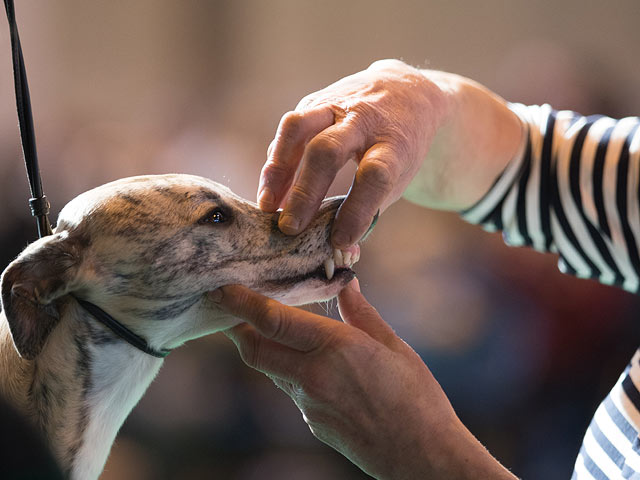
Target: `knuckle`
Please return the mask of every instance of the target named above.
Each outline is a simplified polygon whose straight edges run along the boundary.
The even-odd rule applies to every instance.
[[[257,368],[258,366],[259,353],[258,353],[260,349],[259,345],[259,341],[257,337],[252,335],[244,335],[237,339],[237,343],[241,358],[244,362],[244,363],[253,368]]]
[[[358,170],[358,174],[362,182],[374,189],[388,192],[392,190],[396,176],[393,168],[387,163],[377,159],[372,159],[362,163]]]
[[[228,286],[222,288],[225,290],[225,298],[229,298],[232,303],[231,309],[233,313],[237,314],[244,318],[251,314],[256,305],[250,291],[236,285]]]
[[[273,159],[269,159],[262,168],[261,173],[262,178],[267,181],[271,181],[275,178],[288,177],[294,173],[293,167],[285,163],[279,162]]]
[[[304,115],[300,112],[294,111],[290,111],[283,115],[280,123],[279,132],[279,136],[286,140],[293,140],[297,138],[302,130],[304,118]]]
[[[307,110],[313,106],[318,102],[318,98],[319,92],[315,92],[307,95],[300,100],[296,107],[295,112],[299,112]]]
[[[342,142],[338,139],[331,135],[326,134],[317,137],[311,141],[307,147],[308,155],[310,163],[313,168],[337,167],[344,156],[344,147]]]
[[[316,401],[324,402],[330,401],[339,395],[338,388],[340,373],[344,359],[348,355],[349,345],[349,339],[338,335],[328,334],[322,345],[318,347],[313,357],[308,360],[301,372],[302,379],[300,385],[306,396]]]
[[[264,328],[263,332],[266,337],[277,341],[286,335],[289,327],[290,321],[286,308],[274,303],[273,301],[269,301],[260,314],[261,323]]]
[[[313,193],[308,187],[304,187],[300,185],[296,184],[291,189],[289,196],[289,200],[291,205],[297,205],[299,210],[306,212],[315,204],[320,202],[322,199],[316,199]]]
[[[391,68],[407,67],[407,64],[399,60],[395,59],[381,59],[374,62],[367,68],[372,70],[379,69],[379,70]]]

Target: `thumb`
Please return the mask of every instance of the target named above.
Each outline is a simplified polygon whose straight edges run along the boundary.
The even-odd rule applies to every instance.
[[[338,306],[341,317],[345,323],[353,326],[363,331],[376,340],[390,347],[394,343],[399,339],[393,330],[382,318],[377,311],[365,298],[360,291],[358,279],[354,278],[340,293],[338,297]]]

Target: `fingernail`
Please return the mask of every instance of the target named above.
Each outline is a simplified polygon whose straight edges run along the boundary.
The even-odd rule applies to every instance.
[[[264,187],[259,194],[258,201],[259,206],[264,207],[271,207],[275,200],[275,195],[268,187]]]
[[[355,290],[358,292],[361,292],[358,278],[356,277],[354,277],[351,281],[349,285]]]
[[[334,246],[338,248],[346,248],[350,246],[350,237],[345,231],[341,230],[335,230],[332,235],[332,241]]]
[[[221,289],[217,289],[212,291],[208,293],[209,298],[212,302],[217,303],[219,304],[222,300],[223,296],[223,293]]]
[[[280,216],[279,225],[281,230],[285,233],[298,233],[298,229],[300,225],[300,219],[292,214],[287,213]]]

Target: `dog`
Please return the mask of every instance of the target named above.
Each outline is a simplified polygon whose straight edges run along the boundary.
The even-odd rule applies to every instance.
[[[93,303],[145,341],[154,352],[167,352],[190,340],[229,328],[239,323],[208,300],[207,292],[227,284],[242,284],[289,305],[297,305],[332,299],[355,276],[351,267],[360,257],[357,245],[345,252],[333,250],[329,242],[332,221],[343,198],[326,199],[308,228],[298,236],[285,236],[277,227],[278,213],[266,213],[223,186],[205,178],[178,174],[133,177],[112,182],[81,194],[66,205],[60,213],[54,234],[31,243],[2,273],[0,289],[3,309],[0,320],[0,394],[28,417],[43,434],[64,473],[68,478],[85,480],[99,477],[119,428],[160,369],[163,360],[134,347],[100,322],[82,303]]]

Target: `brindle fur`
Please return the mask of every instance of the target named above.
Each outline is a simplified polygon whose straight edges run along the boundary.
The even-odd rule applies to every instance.
[[[3,272],[1,286],[3,310],[0,319],[0,393],[28,416],[46,437],[60,465],[69,478],[86,480],[99,476],[118,429],[156,375],[163,361],[136,350],[90,316],[69,293],[95,303],[141,336],[155,349],[174,349],[189,340],[233,326],[238,321],[226,315],[208,300],[206,292],[226,284],[241,283],[288,304],[299,304],[331,298],[353,277],[351,270],[339,270],[330,282],[316,272],[331,252],[328,236],[340,199],[326,200],[308,229],[296,237],[285,236],[277,229],[277,214],[264,213],[223,186],[206,179],[185,175],[131,177],[107,184],[76,197],[61,212],[54,234],[30,244]],[[225,223],[211,223],[207,216],[217,208],[228,218]]]

